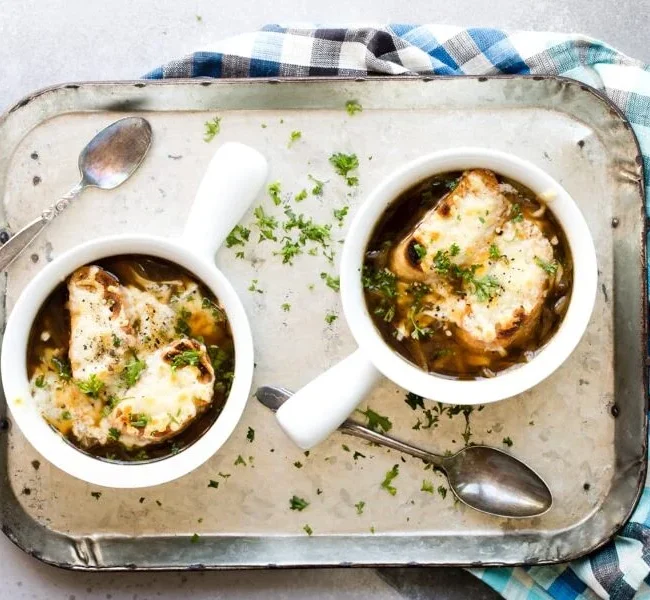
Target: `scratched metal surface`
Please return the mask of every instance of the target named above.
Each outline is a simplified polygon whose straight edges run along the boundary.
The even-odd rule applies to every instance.
[[[14,231],[75,182],[77,153],[97,130],[124,114],[139,113],[150,120],[155,134],[151,153],[135,177],[112,194],[89,189],[8,272],[4,305],[9,312],[25,283],[53,257],[84,240],[108,233],[142,231],[172,236],[178,234],[208,160],[220,143],[235,139],[260,149],[269,159],[272,180],[280,180],[285,196],[310,188],[307,173],[326,181],[322,200],[311,196],[293,208],[321,222],[332,222],[332,209],[350,204],[350,218],[374,182],[396,166],[423,153],[459,145],[480,145],[506,150],[534,162],[555,177],[579,203],[597,243],[600,288],[593,318],[579,348],[558,372],[531,391],[470,415],[471,441],[499,446],[510,436],[513,453],[533,466],[548,482],[556,499],[553,509],[544,517],[516,522],[488,517],[454,504],[452,496],[421,492],[423,479],[444,487],[445,480],[412,459],[336,434],[306,457],[286,440],[269,413],[252,399],[233,437],[209,462],[192,474],[162,487],[132,491],[95,488],[65,475],[39,456],[11,424],[0,436],[0,513],[4,532],[24,550],[48,562],[76,569],[167,569],[314,565],[505,564],[563,561],[581,554],[609,539],[632,509],[645,474],[645,316],[644,217],[641,169],[636,142],[625,120],[593,91],[567,79],[509,78],[322,80],[79,84],[38,93],[17,106],[0,121],[0,185],[4,222]],[[257,354],[254,386],[271,383],[296,389],[355,348],[343,317],[328,326],[323,319],[327,311],[341,312],[337,294],[322,284],[320,272],[337,272],[323,257],[300,256],[292,267],[282,264],[268,243],[247,245],[244,260],[235,258],[235,249],[222,249],[216,259],[242,296],[252,324]],[[465,418],[442,416],[432,428],[412,429],[425,415],[404,403],[405,392],[386,381],[363,403],[392,419],[394,435],[436,451],[457,450],[464,444]],[[351,190],[331,169],[327,159],[334,150],[358,153],[360,186]],[[222,116],[221,134],[210,144],[202,141],[205,120]],[[401,466],[394,497],[379,485],[394,463]],[[350,118],[342,106],[351,97],[362,102],[364,113]],[[295,494],[311,502],[303,512],[289,510],[289,498]],[[258,199],[269,212],[281,213],[264,193]],[[287,147],[292,130],[301,130],[303,139]],[[346,225],[334,228],[335,239],[344,239]],[[254,278],[264,293],[247,291]],[[248,426],[255,430],[255,441],[247,441]],[[207,486],[210,479],[219,480],[218,490]],[[307,523],[314,532],[310,538],[302,529]],[[353,505],[365,501],[363,515]],[[247,466],[233,464],[241,454]]]

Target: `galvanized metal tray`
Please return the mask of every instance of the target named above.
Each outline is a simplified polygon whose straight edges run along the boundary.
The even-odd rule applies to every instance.
[[[454,504],[450,493],[443,499],[444,479],[414,460],[336,434],[307,456],[292,446],[263,407],[251,401],[237,430],[223,449],[194,474],[159,488],[130,491],[93,488],[58,471],[28,445],[19,431],[5,418],[0,437],[0,514],[3,532],[25,551],[46,562],[74,569],[198,569],[324,565],[475,565],[538,564],[573,559],[603,544],[619,529],[635,505],[646,471],[646,409],[645,218],[641,159],[633,133],[622,115],[596,91],[577,82],[553,77],[468,78],[257,81],[253,80],[92,83],[66,85],[38,92],[13,107],[0,121],[0,218],[14,231],[75,182],[77,152],[101,127],[126,113],[138,113],[151,120],[155,136],[152,152],[136,176],[112,194],[90,189],[10,270],[2,285],[3,309],[9,311],[22,287],[51,257],[84,240],[113,232],[144,231],[175,236],[179,231],[204,168],[218,143],[236,139],[258,148],[270,159],[272,180],[281,180],[284,195],[311,188],[307,174],[326,181],[322,198],[311,196],[293,208],[321,222],[333,222],[332,210],[349,203],[351,215],[375,182],[395,166],[426,152],[458,145],[481,145],[510,151],[539,165],[564,185],[581,207],[597,243],[601,288],[589,329],[575,353],[557,373],[530,392],[465,416],[442,414],[433,402],[414,410],[404,402],[404,391],[385,381],[366,404],[391,418],[395,435],[438,451],[459,449],[466,440],[501,446],[511,438],[511,452],[531,464],[548,482],[555,496],[554,508],[544,517],[522,521],[499,520]],[[271,243],[250,243],[242,261],[231,248],[220,251],[217,261],[242,295],[251,318],[257,350],[256,385],[273,383],[297,388],[353,349],[353,341],[342,318],[329,325],[323,320],[327,311],[339,312],[338,296],[322,282],[320,272],[337,272],[323,257],[301,256],[292,267],[282,264]],[[356,152],[360,159],[360,187],[349,189],[327,162],[334,151]],[[222,131],[211,144],[203,140],[204,121],[220,115]],[[394,497],[379,485],[394,464],[401,466]],[[303,512],[290,510],[289,499],[295,494],[311,503]],[[360,101],[364,112],[350,117],[343,106],[350,98]],[[290,132],[300,129],[302,138],[289,146]],[[335,238],[344,239],[346,228],[334,225]],[[260,195],[260,202],[272,213],[270,198]],[[248,290],[253,278],[263,293]],[[436,493],[421,491],[425,479]],[[354,506],[365,501],[362,515]]]

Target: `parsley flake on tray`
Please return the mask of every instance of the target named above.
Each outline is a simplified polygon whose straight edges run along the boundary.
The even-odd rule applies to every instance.
[[[294,495],[289,501],[290,506],[290,510],[303,511],[310,503],[304,499]]]
[[[347,113],[352,116],[363,111],[362,105],[356,100],[348,100],[345,105]]]
[[[350,171],[356,170],[359,166],[359,162],[356,154],[348,154],[337,152],[330,156],[329,161],[337,174],[344,178],[348,186],[352,187],[357,186],[359,182],[358,177],[349,175]]]
[[[209,143],[220,133],[221,123],[221,117],[215,117],[210,121],[206,121],[204,125],[205,126],[204,141]]]
[[[396,495],[397,489],[391,485],[393,480],[399,475],[399,465],[395,464],[392,469],[387,472],[383,481],[381,484],[381,488],[386,490],[390,494],[394,496]]]

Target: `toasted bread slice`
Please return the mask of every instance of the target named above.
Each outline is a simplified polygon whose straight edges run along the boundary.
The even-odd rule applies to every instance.
[[[93,375],[105,379],[123,359],[126,351],[133,345],[133,337],[128,315],[127,302],[123,289],[115,277],[97,265],[80,267],[73,273],[68,282],[70,323],[69,357],[73,377],[78,380],[84,380]]]
[[[389,267],[401,280],[422,281],[435,281],[437,277],[435,269],[435,262],[438,252],[449,252],[452,263],[461,264],[470,264],[476,262],[475,257],[488,247],[497,227],[503,222],[510,208],[510,204],[501,191],[496,176],[491,171],[477,169],[464,172],[456,187],[442,198],[435,207],[429,210],[411,233],[402,240],[391,254]],[[416,243],[425,254],[419,258],[415,248]]]

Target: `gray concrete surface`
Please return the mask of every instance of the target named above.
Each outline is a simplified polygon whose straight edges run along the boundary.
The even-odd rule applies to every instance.
[[[650,19],[650,0],[539,0],[535,2],[464,0],[409,0],[375,0],[371,2],[288,0],[273,2],[253,0],[226,3],[218,0],[158,0],[154,1],[107,0],[0,0],[0,109],[4,109],[37,88],[65,81],[135,78],[163,62],[198,49],[212,41],[271,22],[381,23],[386,22],[423,22],[586,33],[606,41],[634,57],[650,61],[646,29]],[[434,598],[488,600],[497,596],[465,572],[455,569],[315,570],[223,573],[91,574],[71,573],[42,565],[13,546],[4,536],[0,536],[0,599],[73,600],[171,599],[190,597],[197,600],[227,598],[274,598],[290,600],[364,598],[379,600]]]

